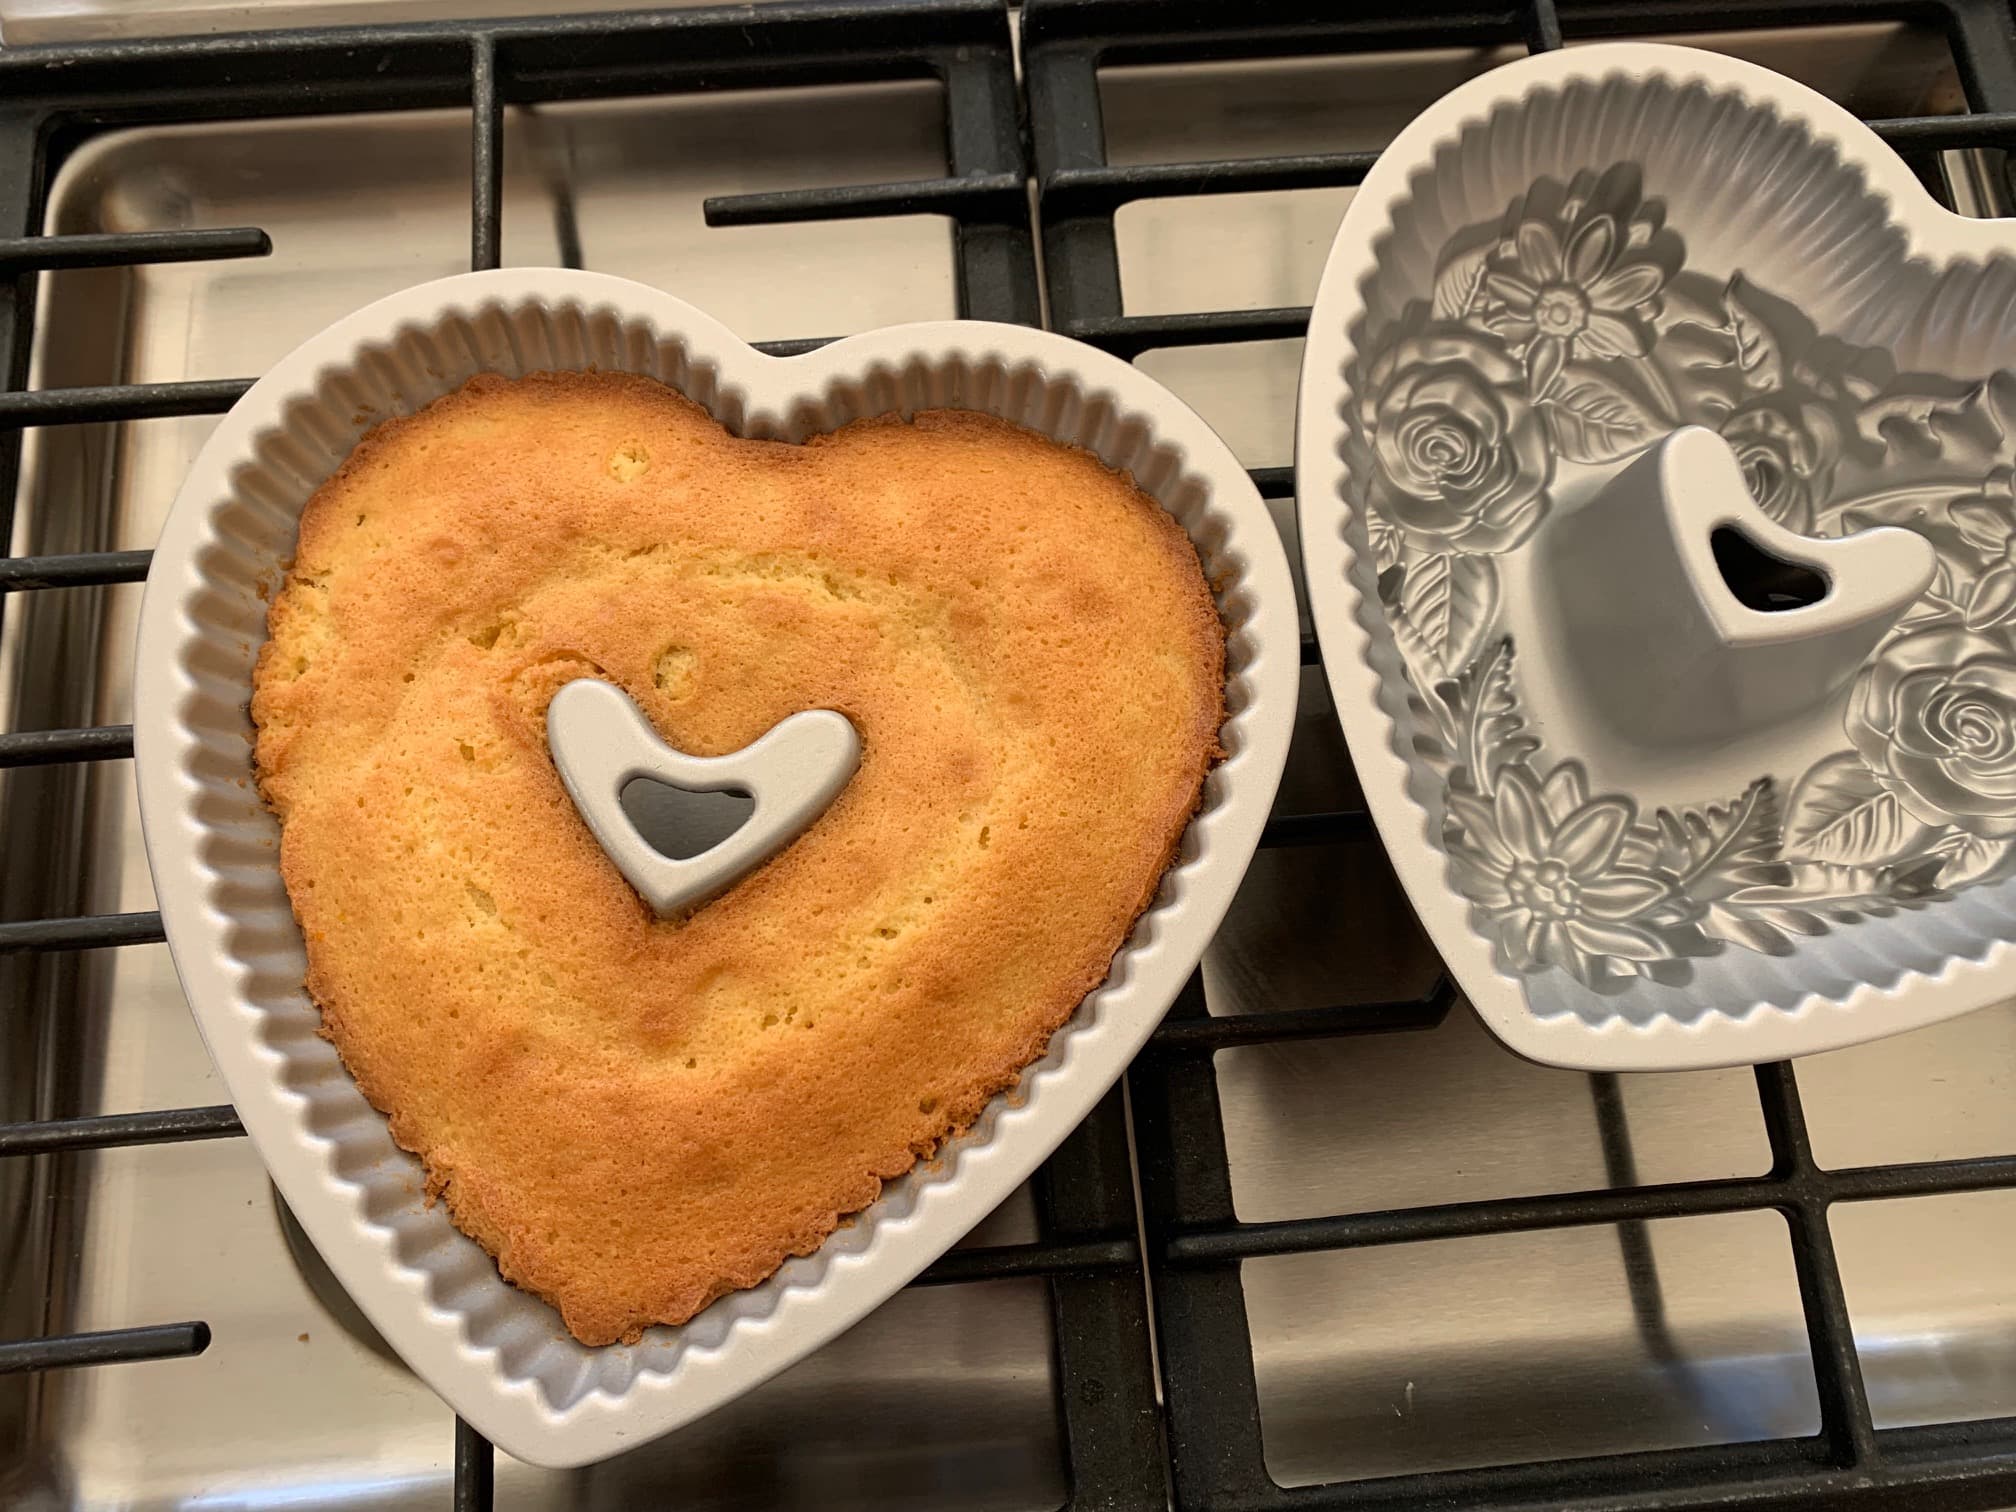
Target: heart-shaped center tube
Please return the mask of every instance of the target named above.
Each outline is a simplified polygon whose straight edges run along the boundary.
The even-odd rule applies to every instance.
[[[620,872],[662,918],[719,894],[787,846],[823,813],[851,778],[860,760],[860,738],[848,718],[828,709],[793,714],[740,751],[713,758],[694,757],[667,746],[629,696],[607,682],[581,678],[564,685],[550,701],[547,717],[548,742],[562,781],[592,833]],[[661,853],[641,835],[622,805],[623,790],[639,777],[694,793],[739,792],[755,801],[750,817],[732,834],[702,853],[681,859]]]
[[[1770,518],[1751,495],[1739,460],[1725,439],[1699,426],[1678,429],[1619,469],[1581,509],[1551,526],[1543,541],[1549,580],[1567,630],[1565,654],[1593,706],[1613,729],[1648,746],[1723,742],[1758,732],[1836,696],[1933,578],[1936,554],[1927,539],[1907,529],[1883,526],[1834,540],[1799,536]]]

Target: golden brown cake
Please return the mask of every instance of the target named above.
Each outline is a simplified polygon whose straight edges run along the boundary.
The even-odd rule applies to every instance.
[[[515,381],[489,377],[371,434],[304,510],[296,562],[273,601],[253,699],[260,790],[282,822],[282,863],[327,1035],[460,1226],[494,1254],[505,1277],[551,1301],[586,1344],[632,1339],[653,1322],[675,1323],[807,1252],[1008,1087],[1097,983],[1158,885],[1218,752],[1225,636],[1189,537],[1153,501],[1088,454],[970,412],[860,422],[802,446],[738,440],[663,385],[616,374],[542,374]],[[768,864],[683,918],[657,920],[601,851],[563,788],[546,745],[544,709],[561,684],[586,675],[621,686],[675,748],[705,756],[735,751],[803,708],[839,709],[862,735],[860,768],[825,815]]]

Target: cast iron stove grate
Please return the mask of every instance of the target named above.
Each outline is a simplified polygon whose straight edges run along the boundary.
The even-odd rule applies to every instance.
[[[1975,1190],[2016,1183],[2016,1157],[1828,1171],[1816,1164],[1791,1067],[1766,1065],[1755,1072],[1773,1163],[1764,1177],[1639,1186],[1613,1075],[1591,1078],[1611,1186],[1606,1190],[1256,1223],[1236,1220],[1213,1053],[1236,1045],[1432,1027],[1456,1000],[1447,976],[1416,999],[1212,1018],[1196,978],[1129,1075],[1175,1506],[1190,1512],[1314,1508],[1636,1508],[1880,1506],[1956,1510],[2016,1502],[2016,1419],[1877,1430],[1864,1387],[1826,1211],[1836,1201]],[[1626,1255],[1639,1331],[1656,1336],[1661,1326],[1656,1278],[1642,1261],[1648,1219],[1775,1208],[1787,1220],[1822,1412],[1817,1436],[1281,1488],[1268,1474],[1240,1264],[1248,1258],[1599,1224],[1615,1225]],[[1927,155],[1943,149],[2016,145],[2016,29],[2002,0],[1910,6],[1846,3],[1531,4],[1513,7],[1161,3],[1153,0],[1029,0],[1022,36],[1050,314],[1054,328],[1130,358],[1152,349],[1300,337],[1310,316],[1307,307],[1144,315],[1124,314],[1113,214],[1136,199],[1357,185],[1376,159],[1374,151],[1121,167],[1107,163],[1098,78],[1101,66],[1351,53],[1430,46],[1554,48],[1579,39],[1907,17],[1945,32],[1967,93],[1971,114],[1871,122],[1935,186]],[[1276,839],[1329,839],[1363,816],[1331,814],[1277,820]],[[1255,472],[1268,497],[1293,494],[1291,468]]]
[[[1815,1164],[1789,1067],[1761,1067],[1756,1076],[1774,1161],[1764,1177],[1639,1186],[1611,1078],[1593,1079],[1612,1187],[1602,1191],[1254,1224],[1235,1221],[1211,1054],[1237,1045],[1432,1027],[1456,1000],[1446,978],[1420,999],[1212,1018],[1196,978],[1130,1076],[1147,1255],[1144,1277],[1125,1109],[1117,1091],[1043,1168],[1037,1242],[951,1253],[916,1284],[1042,1277],[1052,1292],[1058,1410],[1072,1508],[1517,1507],[1988,1507],[2016,1501],[2016,1419],[1877,1431],[1872,1423],[1825,1217],[1834,1200],[2016,1187],[2016,1156],[1834,1171]],[[935,212],[952,219],[960,313],[1034,325],[1044,316],[1026,184],[1023,115],[1033,150],[1050,324],[1129,358],[1155,348],[1300,336],[1306,308],[1129,317],[1122,309],[1113,213],[1136,198],[1356,184],[1375,156],[1368,151],[1120,168],[1107,164],[1096,73],[1101,64],[1345,53],[1424,45],[1558,45],[1567,37],[1908,17],[1948,35],[1973,114],[1875,123],[1903,151],[2016,146],[2016,27],[2001,0],[1878,3],[1445,6],[1032,0],[1024,16],[1025,79],[1019,90],[1009,15],[991,0],[791,0],[763,7],[482,23],[322,29],[250,36],[0,50],[0,526],[12,512],[24,428],[222,412],[248,379],[33,391],[26,387],[39,271],[263,255],[268,238],[250,226],[124,235],[38,236],[47,188],[67,154],[98,130],[149,123],[463,106],[472,108],[471,267],[499,264],[505,105],[868,80],[938,78],[946,94],[945,176],[918,182],[736,196],[709,203],[715,225]],[[1823,1412],[1816,1437],[1281,1489],[1267,1475],[1239,1263],[1251,1256],[1607,1223],[1628,1249],[1655,1217],[1774,1208],[1789,1221]],[[0,1157],[34,1163],[89,1149],[241,1135],[233,1110],[224,1106],[0,1124]],[[74,915],[74,879],[49,878],[45,916],[0,922],[0,969],[64,972],[77,952],[161,941],[157,914]],[[121,1330],[0,1341],[0,1374],[47,1371],[190,1356],[210,1344],[204,1321],[137,1318]],[[0,597],[141,581],[148,553],[127,551],[0,559]],[[0,768],[74,770],[74,763],[131,759],[130,726],[0,733]],[[1362,809],[1276,816],[1264,844],[1374,843]],[[454,1505],[490,1507],[493,1454],[478,1434],[456,1427]],[[1152,1280],[1163,1406],[1159,1410],[1144,1281]],[[1288,468],[1254,472],[1269,498],[1293,491]],[[1659,1328],[1656,1292],[1634,1293],[1643,1329]],[[816,336],[766,345],[784,353],[820,345]]]

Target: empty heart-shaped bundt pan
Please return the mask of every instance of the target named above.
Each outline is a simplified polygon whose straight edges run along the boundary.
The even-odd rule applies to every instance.
[[[565,270],[510,270],[460,276],[404,292],[350,316],[283,360],[229,413],[202,452],[174,505],[152,563],[139,630],[135,739],[143,823],[169,944],[194,1013],[244,1122],[289,1206],[345,1288],[398,1353],[463,1416],[510,1454],[544,1465],[584,1464],[673,1429],[772,1375],[868,1313],[1012,1193],[1111,1087],[1195,968],[1255,849],[1282,769],[1295,705],[1300,652],[1288,563],[1263,502],[1226,446],[1186,407],[1130,365],[1046,332],[969,321],[880,330],[791,359],[765,357],[686,303],[628,280]],[[247,701],[270,593],[292,555],[300,509],[374,423],[418,409],[479,373],[593,368],[650,374],[688,395],[735,433],[794,442],[868,416],[945,406],[987,411],[1128,469],[1192,536],[1227,630],[1225,751],[1158,893],[1110,969],[1015,1089],[809,1256],[790,1260],[763,1285],[722,1298],[682,1327],[649,1329],[638,1344],[588,1348],[571,1339],[548,1304],[503,1282],[491,1258],[423,1199],[423,1176],[318,1034],[319,1014],[303,987],[305,953],[278,867],[278,827],[254,791]],[[688,870],[648,851],[620,813],[619,790],[634,775],[717,786],[722,770],[681,767],[610,685],[583,680],[550,715],[570,790],[627,876],[661,908],[702,897],[814,817],[852,766],[852,727],[838,713],[795,715],[728,763],[759,804],[750,854]]]
[[[1500,1036],[1530,1057],[1583,1067],[1666,1068],[1765,1060],[1903,1031],[2007,996],[2016,974],[2016,228],[1945,211],[1872,131],[1822,96],[1758,67],[1694,48],[1621,44],[1577,48],[1515,63],[1463,86],[1416,119],[1381,158],[1346,211],[1313,309],[1297,417],[1298,509],[1312,612],[1355,765],[1396,869],[1460,986]]]

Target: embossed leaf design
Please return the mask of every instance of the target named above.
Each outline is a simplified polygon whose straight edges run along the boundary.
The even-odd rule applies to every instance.
[[[1944,846],[1945,860],[1937,875],[1937,883],[1941,888],[1951,889],[1982,880],[1997,872],[2011,859],[2016,846],[2009,840],[1988,838],[1956,833],[1949,848]]]
[[[1454,687],[1451,670],[1410,619],[1400,613],[1397,606],[1389,609],[1388,622],[1410,678],[1416,687],[1427,686],[1443,689]]]
[[[1662,331],[1669,332],[1688,325],[1702,326],[1727,338],[1727,317],[1721,284],[1698,271],[1682,270],[1671,279],[1661,293],[1658,323]],[[1718,360],[1727,362],[1728,354],[1725,349]]]
[[[1676,877],[1676,889],[1699,907],[1698,929],[1707,936],[1768,953],[1781,953],[1790,947],[1780,930],[1727,901],[1749,889],[1782,886],[1789,878],[1788,868],[1775,860],[1778,835],[1778,802],[1770,778],[1756,780],[1735,802],[1690,812],[1661,809],[1656,816],[1657,868]]]
[[[1937,476],[1976,477],[1997,461],[2009,458],[2011,437],[2016,435],[2016,374],[2004,368],[1983,381],[1966,383],[1932,374],[1911,374],[1899,380],[1896,392],[1872,396],[1860,406],[1856,419],[1862,438],[1889,448],[1889,472],[1894,474],[1897,460],[1908,459]]]
[[[1376,573],[1383,574],[1400,562],[1403,548],[1403,538],[1399,529],[1378,513],[1368,513],[1366,523],[1368,538],[1373,553]]]
[[[1730,332],[1736,343],[1736,364],[1753,390],[1761,392],[1778,389],[1784,381],[1784,358],[1777,338],[1759,312],[1749,285],[1739,273],[1730,279],[1724,290],[1724,306]]]
[[[1426,553],[1405,558],[1397,609],[1445,668],[1464,666],[1475,653],[1497,610],[1499,585],[1495,564],[1490,556],[1449,553]]]
[[[1664,427],[1654,410],[1611,375],[1595,367],[1571,363],[1564,371],[1553,393],[1539,404],[1560,455],[1575,462],[1598,463],[1617,459],[1655,439]]]
[[[1979,388],[1971,392],[1938,394],[1911,390],[1878,395],[1860,404],[1855,416],[1858,433],[1866,443],[1937,457],[1941,448],[1940,435],[1970,406],[1979,402]],[[1920,377],[1917,382],[1931,381]]]
[[[1407,700],[1413,726],[1412,748],[1416,757],[1426,762],[1446,779],[1454,764],[1453,749],[1457,740],[1454,718],[1448,706],[1438,697],[1425,698],[1410,688]]]
[[[1671,410],[1679,423],[1704,423],[1717,427],[1745,398],[1747,391],[1743,375],[1733,364],[1734,340],[1717,313],[1715,325],[1681,324],[1664,332],[1651,365],[1663,373],[1672,394]]]
[[[1801,927],[1778,916],[1785,911],[1769,905],[1751,908],[1727,900],[1708,904],[1697,926],[1704,935],[1766,954],[1788,954],[1793,947],[1786,937],[1787,930],[1802,934],[1817,934],[1825,931],[1825,922],[1807,915],[1812,927]]]
[[[1752,783],[1736,801],[1695,811],[1658,810],[1655,821],[1659,836],[1658,868],[1675,876],[1679,887],[1698,902],[1724,898],[1746,887],[1784,882],[1787,870],[1775,861],[1777,834],[1777,800],[1770,778],[1762,778]]]
[[[1451,784],[1461,783],[1486,796],[1494,792],[1498,773],[1507,765],[1524,760],[1540,748],[1538,740],[1525,732],[1512,679],[1513,649],[1509,637],[1439,691],[1457,718],[1456,768],[1451,772]]]
[[[1840,533],[1847,533],[1883,525],[1894,525],[1926,532],[1928,523],[1952,500],[1962,485],[1951,482],[1900,485],[1826,505],[1823,516],[1838,518]]]
[[[1802,777],[1791,796],[1781,852],[1787,859],[1859,867],[1880,866],[1921,848],[1931,830],[1903,808],[1855,753],[1841,753],[1819,762]]]
[[[1786,885],[1748,888],[1732,896],[1727,905],[1733,911],[1783,931],[1809,936],[1825,935],[1834,923],[1851,921],[1864,915],[1891,915],[1911,894],[1900,890],[1892,876],[1878,869],[1802,862],[1792,867]]]
[[[1492,243],[1487,241],[1468,252],[1459,254],[1449,260],[1438,273],[1433,292],[1433,314],[1437,320],[1457,320],[1471,311],[1479,296]]]

